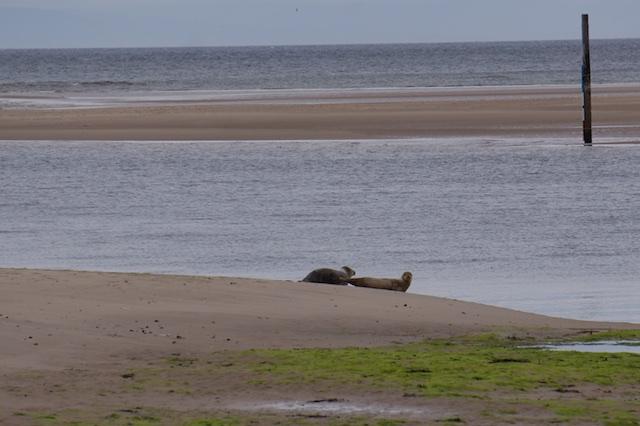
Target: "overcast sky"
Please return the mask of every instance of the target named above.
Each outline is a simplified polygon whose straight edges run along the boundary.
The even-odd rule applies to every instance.
[[[592,38],[640,38],[640,0],[0,0],[0,48],[43,47],[98,47],[189,46],[316,44],[478,41],[576,39],[580,36],[580,13],[591,13]]]

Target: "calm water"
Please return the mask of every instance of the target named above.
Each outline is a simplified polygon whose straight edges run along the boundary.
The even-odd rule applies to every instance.
[[[414,140],[408,141],[168,143],[0,142],[0,266],[41,267],[249,276],[300,279],[313,267],[351,265],[361,274],[399,276],[404,270],[414,271],[415,283],[410,291],[477,301],[550,314],[580,318],[640,321],[640,148],[622,145],[587,148],[562,141]]]
[[[580,343],[554,344],[538,346],[534,348],[546,349],[556,351],[570,351],[596,353],[631,353],[640,354],[640,346],[637,341],[600,341],[598,342]]]
[[[271,47],[164,48],[148,49],[88,49],[0,50],[0,95],[36,95],[44,92],[120,94],[141,91],[324,88],[423,87],[550,84],[580,84],[581,44],[577,41],[546,41],[540,42],[464,43]],[[640,82],[640,40],[592,40],[593,79],[595,83]]]

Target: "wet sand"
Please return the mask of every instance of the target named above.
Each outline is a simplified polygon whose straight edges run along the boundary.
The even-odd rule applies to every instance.
[[[456,88],[446,89],[399,89],[344,91],[304,91],[281,94],[241,95],[195,101],[169,100],[154,102],[135,101],[125,105],[66,109],[0,109],[0,140],[293,140],[458,137],[544,137],[581,138],[581,98],[578,87],[525,86],[521,87]],[[640,85],[596,86],[593,97],[595,137],[635,137],[640,135]]]

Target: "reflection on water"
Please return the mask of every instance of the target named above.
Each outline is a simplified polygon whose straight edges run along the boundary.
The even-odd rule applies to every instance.
[[[0,142],[0,266],[40,267],[254,276],[299,279],[315,267],[351,265],[362,275],[399,276],[404,270],[413,270],[415,283],[409,291],[478,301],[542,313],[580,318],[640,321],[638,281],[640,270],[640,147],[624,145],[588,148],[562,141],[419,140],[395,141],[369,142],[87,143],[75,142]]]

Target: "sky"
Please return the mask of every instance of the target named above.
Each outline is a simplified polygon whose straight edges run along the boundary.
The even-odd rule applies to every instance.
[[[0,48],[120,47],[327,44],[419,42],[498,41],[574,39],[580,38],[580,13],[590,13],[592,38],[640,38],[640,0],[0,0]]]

